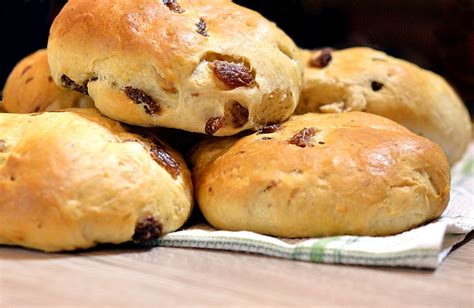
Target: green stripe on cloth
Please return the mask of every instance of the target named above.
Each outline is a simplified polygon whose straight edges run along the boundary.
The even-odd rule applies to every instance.
[[[428,224],[400,234],[385,237],[337,236],[322,238],[298,239],[282,239],[244,231],[236,232],[216,230],[205,224],[197,224],[186,229],[165,235],[159,239],[144,244],[154,246],[184,247],[234,251],[259,254],[281,258],[322,263],[330,263],[381,266],[398,266],[435,269],[448,254],[453,245],[463,240],[468,233],[474,230],[474,143],[472,143],[464,159],[452,169],[453,180],[452,184],[451,197],[448,207],[440,218]]]
[[[310,261],[315,262],[323,262],[324,260],[326,250],[326,246],[330,243],[336,241],[338,241],[340,237],[327,237],[329,238],[324,238],[317,241],[314,244],[311,248],[310,255]]]
[[[365,265],[406,265],[415,260],[424,260],[429,259],[434,263],[438,254],[438,249],[413,249],[405,251],[392,252],[370,253],[358,251],[345,251],[344,247],[353,242],[357,242],[358,238],[353,237],[349,238],[337,237],[319,239],[310,246],[299,245],[290,248],[259,241],[240,238],[237,237],[233,238],[210,237],[188,238],[187,236],[171,239],[162,239],[157,242],[148,244],[155,246],[181,247],[198,248],[237,251],[255,253],[276,257],[322,263],[364,264]],[[335,243],[337,242],[341,243],[337,249],[331,249],[326,246],[330,243]]]
[[[465,164],[462,169],[462,175],[465,176],[472,176],[474,173],[474,158],[473,158],[469,160],[465,163]]]

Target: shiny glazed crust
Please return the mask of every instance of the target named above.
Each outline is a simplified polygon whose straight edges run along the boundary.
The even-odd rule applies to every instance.
[[[56,18],[51,29],[48,45],[49,61],[54,81],[61,86],[86,90],[94,100],[97,108],[105,115],[124,122],[144,126],[162,126],[219,136],[232,135],[246,129],[262,127],[268,123],[284,121],[292,114],[298,102],[302,83],[302,69],[296,47],[290,38],[273,24],[255,12],[237,5],[228,0],[159,0],[139,0],[135,1],[117,0],[96,1],[88,0],[71,0]]]
[[[157,238],[159,235],[173,231],[182,226],[190,214],[193,202],[191,176],[181,156],[155,138],[141,136],[127,132],[118,122],[103,117],[95,109],[70,109],[63,112],[54,112],[28,115],[10,114],[0,114],[0,244],[17,245],[48,251],[72,250],[91,247],[99,243],[120,243],[132,240],[139,242]]]
[[[342,50],[330,52],[331,60],[321,61],[324,57],[321,50],[312,52],[305,50],[301,51],[302,62],[305,66],[305,79],[302,93],[297,113],[316,112],[330,113],[348,111],[364,111],[386,117],[437,143],[442,147],[451,163],[455,162],[461,158],[471,138],[471,124],[468,111],[456,93],[442,77],[408,62],[389,56],[382,52],[366,48],[350,48]]]
[[[197,201],[206,219],[216,228],[228,230],[247,230],[282,237],[306,237],[348,234],[374,236],[387,235],[402,232],[438,217],[447,206],[450,188],[450,170],[446,157],[438,145],[409,131],[392,121],[372,114],[357,112],[335,114],[309,114],[293,117],[278,128],[272,127],[242,138],[230,137],[206,142],[197,147],[192,156],[194,182]]]
[[[4,108],[11,113],[29,113],[55,110],[74,107],[93,107],[93,101],[88,97],[80,93],[60,88],[53,82],[49,69],[46,49],[42,49],[22,59],[13,69],[8,78],[3,91]]]

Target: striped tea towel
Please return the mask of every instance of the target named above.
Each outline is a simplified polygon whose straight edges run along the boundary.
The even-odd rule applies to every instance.
[[[450,202],[447,209],[439,219],[428,224],[397,235],[384,237],[340,236],[305,239],[285,239],[262,235],[256,233],[243,231],[239,232],[223,231],[218,231],[205,224],[199,224],[183,230],[168,234],[156,241],[148,243],[153,246],[186,247],[225,250],[254,253],[275,257],[315,262],[328,263],[354,264],[380,266],[401,266],[434,269],[442,262],[455,244],[461,242],[474,228],[474,141],[463,159],[452,169],[452,188]]]

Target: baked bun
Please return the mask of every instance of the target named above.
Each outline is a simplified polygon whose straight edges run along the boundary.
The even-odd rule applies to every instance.
[[[280,126],[269,126],[253,134],[240,139],[233,137],[206,142],[197,148],[192,156],[194,167],[193,173],[197,202],[206,219],[216,228],[230,230],[245,230],[283,237],[314,237],[346,234],[376,236],[395,234],[422,224],[439,216],[446,207],[449,198],[450,184],[450,169],[445,155],[438,145],[413,133],[389,119],[362,112],[351,112],[338,114],[310,114],[295,116]]]
[[[466,149],[471,138],[471,125],[468,112],[461,100],[450,86],[442,77],[408,62],[388,56],[384,53],[367,48],[351,48],[338,51],[333,51],[326,49],[313,52],[301,50],[302,61],[305,66],[305,81],[297,113],[320,112],[364,111],[386,117],[439,144],[445,152],[451,164],[461,158]]]
[[[294,111],[298,102],[302,83],[302,67],[299,61],[298,50],[290,38],[273,24],[255,12],[237,5],[228,0],[106,0],[102,1],[82,0],[70,0],[56,18],[51,29],[48,46],[49,62],[55,83],[67,88],[79,88],[87,91],[103,114],[120,121],[141,126],[161,126],[218,136],[233,135],[243,130],[261,127],[267,124],[286,120]]]
[[[47,52],[44,48],[22,59],[15,67],[10,74],[5,85],[3,92],[4,108],[11,113],[29,113],[55,110],[73,107],[93,107],[93,102],[89,97],[74,91],[65,90],[59,87],[54,83],[50,73],[47,57]]]
[[[139,242],[156,238],[161,234],[168,233],[181,227],[191,213],[193,199],[190,173],[180,155],[155,138],[147,138],[127,132],[119,123],[102,116],[94,109],[71,109],[64,112],[45,113],[32,115],[0,114],[0,244],[17,245],[48,251],[71,250],[90,247],[100,243],[120,243],[132,240]]]

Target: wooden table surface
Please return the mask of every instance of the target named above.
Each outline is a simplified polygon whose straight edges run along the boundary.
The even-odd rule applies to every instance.
[[[81,253],[59,254],[48,254],[17,248],[0,247],[0,307],[17,305],[120,306],[133,307],[141,305],[165,306],[182,305],[224,305],[233,304],[241,306],[266,305],[378,305],[382,307],[404,305],[429,305],[463,307],[474,307],[474,242],[472,232],[461,246],[457,247],[436,271],[393,268],[366,267],[320,264],[285,260],[255,255],[217,251],[160,247],[147,250],[140,250],[124,247],[93,250]]]

